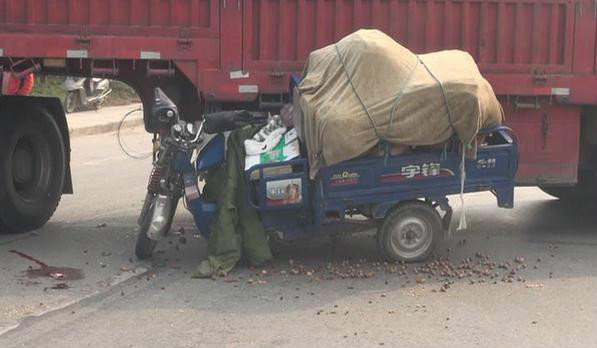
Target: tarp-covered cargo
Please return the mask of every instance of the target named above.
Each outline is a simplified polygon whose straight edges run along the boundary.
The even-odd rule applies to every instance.
[[[383,140],[388,143],[415,146],[440,144],[446,141],[455,133],[464,144],[472,144],[479,129],[499,125],[503,119],[503,111],[490,85],[481,75],[472,57],[467,52],[452,50],[420,55],[416,55],[379,30],[359,30],[334,44],[310,53],[303,72],[303,79],[299,86],[298,110],[302,115],[295,122],[301,138],[307,145],[312,179],[322,166],[327,166],[363,155]]]

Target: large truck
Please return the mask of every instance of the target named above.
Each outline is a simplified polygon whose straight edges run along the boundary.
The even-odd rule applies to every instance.
[[[290,75],[301,72],[304,61],[311,51],[336,41],[359,28],[378,28],[417,53],[448,49],[464,49],[473,56],[503,104],[508,123],[519,137],[520,156],[517,183],[521,185],[537,185],[550,194],[573,203],[584,203],[597,200],[597,39],[597,3],[593,0],[0,0],[0,68],[17,76],[32,72],[37,74],[110,78],[126,82],[137,91],[147,111],[151,102],[153,88],[158,85],[178,104],[182,119],[198,120],[204,112],[239,108],[267,110],[279,109],[287,100]],[[70,148],[67,121],[60,101],[54,98],[0,96],[0,230],[25,231],[40,227],[50,218],[63,194],[73,192],[69,160]],[[145,130],[154,133],[155,127],[145,114]]]

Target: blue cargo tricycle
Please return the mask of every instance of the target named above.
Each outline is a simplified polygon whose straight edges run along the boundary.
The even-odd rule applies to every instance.
[[[245,184],[246,202],[256,209],[266,230],[275,238],[290,240],[340,231],[355,231],[376,228],[379,251],[388,260],[412,262],[424,260],[431,255],[436,244],[450,227],[452,212],[447,196],[461,193],[460,163],[462,159],[456,142],[442,150],[431,150],[396,156],[368,157],[354,159],[321,169],[314,180],[309,180],[309,162],[302,156],[288,161],[255,165],[245,172]],[[150,257],[156,244],[169,230],[178,201],[183,196],[201,234],[208,239],[217,209],[217,203],[205,200],[197,184],[198,178],[208,170],[221,164],[225,159],[225,132],[247,124],[258,124],[264,118],[248,112],[236,111],[205,115],[203,122],[187,123],[179,119],[176,106],[157,88],[151,118],[160,128],[160,148],[156,155],[145,202],[139,221],[141,227],[135,252],[140,259]],[[465,161],[466,178],[463,188],[464,193],[490,191],[496,196],[498,207],[512,208],[518,155],[516,138],[508,127],[500,127],[481,131],[486,137],[484,144],[479,146],[476,159]]]

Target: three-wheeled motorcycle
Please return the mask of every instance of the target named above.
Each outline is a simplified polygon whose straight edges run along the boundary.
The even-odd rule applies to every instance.
[[[433,149],[395,156],[367,157],[358,158],[320,169],[314,181],[309,179],[309,164],[305,154],[287,161],[254,165],[245,171],[246,202],[256,209],[266,230],[275,238],[290,240],[339,231],[355,231],[376,228],[379,252],[387,260],[411,262],[425,260],[450,228],[452,213],[447,196],[461,193],[489,191],[496,195],[498,207],[512,208],[518,156],[517,141],[511,130],[505,126],[481,131],[486,140],[478,149],[476,160],[464,160],[460,153],[457,141],[442,150]],[[206,172],[222,164],[225,159],[225,132],[250,124],[265,124],[265,118],[253,113],[242,111],[221,112],[205,115],[201,122],[187,123],[178,117],[177,106],[157,87],[150,120],[160,127],[159,149],[156,153],[145,202],[139,218],[140,229],[135,253],[141,260],[150,257],[158,241],[168,233],[180,198],[184,199],[201,235],[208,239],[218,209],[217,203],[204,199],[197,180]],[[461,161],[464,161],[466,179],[462,186]]]

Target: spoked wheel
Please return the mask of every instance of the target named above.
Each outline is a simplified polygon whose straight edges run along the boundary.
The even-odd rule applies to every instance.
[[[79,95],[77,91],[71,91],[69,92],[68,92],[65,98],[64,104],[65,110],[68,113],[72,113],[76,111],[77,109],[78,103],[78,99]]]
[[[157,241],[151,239],[147,236],[147,232],[149,229],[153,215],[157,194],[155,196],[148,194],[146,198],[150,200],[147,211],[144,208],[144,215],[140,219],[140,229],[135,248],[136,257],[142,260],[147,259],[151,257],[155,248],[157,245]],[[178,202],[178,198],[176,198],[172,204],[167,223],[166,231],[169,231],[172,223]]]
[[[387,259],[391,261],[400,261],[411,262],[422,261],[428,258],[431,254],[438,239],[440,238],[442,230],[442,221],[437,211],[427,203],[418,202],[413,202],[403,203],[387,215],[383,223],[378,232],[378,247],[381,254]]]

